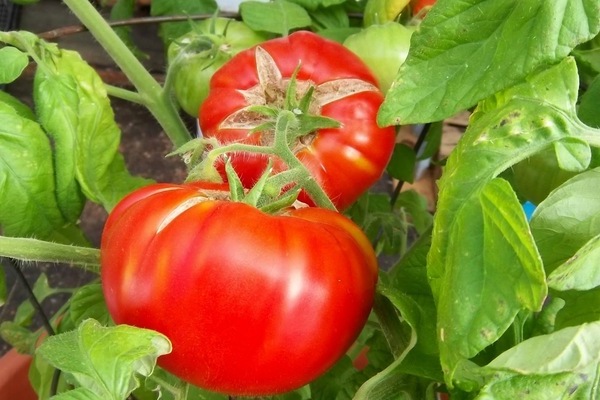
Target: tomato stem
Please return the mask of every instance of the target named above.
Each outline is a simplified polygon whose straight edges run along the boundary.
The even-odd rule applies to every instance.
[[[26,261],[49,262],[66,263],[79,265],[84,269],[96,273],[99,271],[100,259],[100,250],[93,248],[81,247],[50,242],[28,238],[17,238],[0,236],[0,256]]]
[[[121,69],[138,91],[143,100],[143,104],[147,107],[161,125],[170,139],[176,147],[181,146],[192,138],[170,97],[129,49],[89,1],[71,0],[63,1],[76,16],[86,27]]]
[[[318,207],[336,210],[335,206],[305,166],[296,156],[291,146],[296,142],[289,137],[296,138],[298,129],[302,129],[301,121],[294,112],[287,110],[279,110],[274,125],[274,139],[273,144],[268,146],[252,145],[241,143],[232,143],[227,145],[215,147],[209,151],[202,162],[192,169],[188,180],[203,179],[209,174],[211,169],[219,158],[230,153],[243,153],[262,154],[282,160],[287,165],[288,169],[269,178],[267,182],[263,182],[260,191],[275,188],[276,193],[281,193],[286,187],[293,186],[303,188]],[[271,209],[268,204],[263,204],[260,208]],[[288,198],[280,204],[290,202]],[[277,202],[282,199],[276,198]]]
[[[335,211],[336,208],[327,195],[304,165],[296,156],[290,146],[288,138],[290,129],[296,128],[300,126],[297,116],[292,111],[282,110],[277,119],[275,126],[275,138],[273,146],[275,154],[285,162],[289,169],[301,172],[304,178],[302,183],[298,182],[315,203],[319,207],[330,209]]]

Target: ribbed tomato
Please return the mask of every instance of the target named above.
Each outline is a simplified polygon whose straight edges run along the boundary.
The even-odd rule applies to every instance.
[[[250,144],[268,144],[272,142],[273,132],[252,130],[265,122],[264,116],[253,111],[249,106],[262,105],[280,108],[285,106],[285,98],[290,79],[298,67],[295,98],[300,99],[313,88],[308,114],[333,118],[341,124],[338,128],[319,129],[308,133],[291,146],[295,153],[338,208],[345,209],[380,178],[391,156],[395,142],[395,129],[391,127],[381,128],[377,126],[376,116],[383,99],[376,79],[368,68],[357,56],[340,44],[306,31],[298,31],[286,37],[266,41],[253,48],[240,52],[216,72],[211,79],[209,94],[199,111],[199,124],[204,137],[214,137],[224,143],[238,142]],[[250,187],[257,181],[267,164],[267,156],[235,152],[231,157],[232,165],[246,187]],[[311,200],[302,192],[299,199],[312,205]],[[283,170],[287,166],[275,163],[275,170]]]
[[[173,353],[159,358],[158,364],[183,379],[203,388],[232,395],[264,395],[284,392],[303,386],[327,370],[346,352],[360,332],[371,310],[377,278],[376,258],[369,242],[357,226],[341,214],[320,208],[289,209],[274,215],[267,214],[247,204],[227,200],[226,186],[221,184],[196,183],[186,185],[156,184],[138,190],[121,201],[109,216],[103,234],[101,247],[102,283],[108,309],[115,322],[156,330],[164,334],[173,342]]]

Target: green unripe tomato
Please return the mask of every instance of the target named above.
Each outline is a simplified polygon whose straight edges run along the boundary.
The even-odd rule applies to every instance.
[[[389,22],[382,25],[372,25],[355,34],[348,37],[343,44],[362,59],[376,76],[381,90],[386,93],[395,78],[400,67],[404,62],[407,56],[410,45],[410,40],[413,30],[395,22]]]
[[[169,67],[174,75],[173,89],[177,101],[183,110],[193,117],[197,117],[200,104],[204,101],[208,93],[210,79],[215,72],[234,55],[243,50],[251,47],[269,38],[265,35],[254,31],[242,22],[226,18],[217,18],[204,20],[195,24],[192,30],[171,43],[168,49],[167,56]]]

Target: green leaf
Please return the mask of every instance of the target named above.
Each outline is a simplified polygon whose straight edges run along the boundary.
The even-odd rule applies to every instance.
[[[387,171],[390,176],[399,180],[412,183],[414,180],[416,157],[415,153],[411,147],[403,143],[399,143],[395,145],[391,160],[388,162]]]
[[[310,25],[312,21],[306,10],[297,4],[284,0],[276,0],[266,3],[258,1],[251,0],[240,3],[240,13],[244,22],[252,29],[256,31],[264,31],[286,36],[291,30],[306,27]]]
[[[20,49],[20,50],[24,50],[25,47],[32,48],[36,47],[41,40],[35,33],[26,31],[7,31],[9,32],[0,31],[0,41]]]
[[[435,332],[436,310],[426,273],[426,256],[430,246],[430,235],[425,233],[389,272],[381,277],[378,288],[379,293],[386,298],[393,307],[387,318],[381,319],[381,310],[382,304],[380,300],[376,308],[380,323],[392,322],[401,326],[393,331],[401,335],[399,341],[391,342],[393,353],[397,356],[395,361],[382,371],[374,376],[361,387],[354,399],[394,399],[401,398],[403,391],[407,396],[411,391],[405,380],[407,374],[437,381],[443,379],[438,356],[437,340]],[[402,315],[404,322],[400,324],[397,315]],[[424,398],[424,396],[418,396],[414,398]]]
[[[600,224],[598,219],[600,215],[600,193],[598,189],[600,185],[600,168],[596,168],[580,174],[567,181],[548,196],[543,202],[539,204],[530,222],[532,232],[543,260],[547,272],[551,272],[569,259],[590,240],[600,234]]]
[[[53,158],[50,142],[39,125],[30,119],[22,116],[12,107],[5,103],[0,103],[0,167],[0,203],[11,207],[0,207],[0,226],[5,236],[32,237],[64,243],[85,243],[82,232],[73,224],[69,224],[62,215],[57,202],[55,192]]]
[[[593,80],[591,84],[581,97],[578,109],[578,115],[581,120],[588,125],[596,128],[600,128],[600,114],[598,111],[598,104],[600,104],[600,76],[599,76]],[[600,57],[600,49],[597,50]]]
[[[37,106],[36,109],[40,122],[53,141],[55,157],[54,162],[57,199],[63,215],[68,221],[76,221],[82,213],[85,202],[85,197],[77,180],[77,145],[79,133],[77,127],[79,116],[79,98],[77,92],[77,81],[70,75],[62,76],[58,75],[47,77],[39,69],[35,76],[34,97]]]
[[[565,301],[565,304],[556,315],[555,325],[556,329],[578,325],[589,322],[600,321],[600,286],[591,290],[581,291],[572,290],[557,293],[555,294]]]
[[[592,155],[590,147],[588,143],[578,138],[567,138],[553,143],[559,167],[563,170],[570,172],[581,172],[589,167]]]
[[[313,11],[308,11],[313,23],[314,30],[348,28],[350,24],[348,15],[345,9],[342,5],[334,5],[336,6],[321,7]]]
[[[35,350],[36,344],[41,334],[42,331],[34,332],[18,323],[11,321],[5,321],[0,324],[0,337],[11,346],[15,348],[19,352],[25,354],[32,354]]]
[[[314,11],[320,8],[328,8],[331,6],[341,4],[346,0],[292,0],[292,2],[297,4],[310,11]]]
[[[74,379],[81,387],[61,395],[60,399],[125,399],[139,384],[140,375],[146,377],[152,374],[158,356],[171,352],[171,345],[167,338],[153,331],[123,325],[114,327],[103,327],[95,320],[87,319],[76,330],[49,337],[42,343],[37,352],[41,357],[55,367],[73,375]]]
[[[0,89],[0,101],[13,108],[18,115],[24,118],[30,119],[31,120],[35,120],[35,115],[31,109],[25,104],[21,101],[15,97],[7,93]]]
[[[83,206],[83,199],[81,192],[89,199],[102,205],[109,211],[125,195],[134,189],[149,183],[144,179],[131,176],[126,169],[122,155],[118,151],[120,136],[120,130],[114,119],[114,115],[103,83],[97,73],[74,51],[63,50],[56,54],[45,64],[46,68],[38,68],[35,78],[34,93],[36,108],[40,121],[53,140],[56,154],[56,183],[61,209],[68,220],[78,217]]]
[[[515,97],[524,96],[546,102],[566,111],[575,118],[575,111],[574,106],[577,100],[578,88],[573,60],[569,58],[559,64],[559,68],[551,68],[527,78],[525,82],[489,98],[479,104],[473,118],[480,112],[485,112],[502,106]],[[576,174],[561,168],[562,163],[566,168],[569,157],[567,152],[567,159],[557,159],[560,155],[554,145],[511,167],[510,176],[507,176],[514,185],[519,195],[535,204],[539,204],[554,189]],[[580,143],[582,160],[579,164],[585,165],[589,163],[587,159],[589,150],[586,143]],[[579,168],[576,161],[573,168],[569,168],[580,172]],[[575,138],[569,138],[566,143],[570,140],[579,141]]]
[[[355,27],[349,27],[347,28],[331,28],[318,31],[318,34],[323,37],[337,42],[343,44],[348,37],[361,31],[361,28]]]
[[[600,286],[600,268],[598,268],[597,262],[600,258],[600,234],[591,239],[576,252],[574,256],[569,259],[557,268],[549,275],[547,280],[549,287],[559,291],[572,290],[587,290]]]
[[[559,166],[556,153],[553,147],[549,147],[514,165],[502,175],[510,181],[520,198],[531,201],[534,204],[538,204],[544,200],[550,192],[577,174],[563,170]]]
[[[168,0],[153,0],[151,3],[151,16],[189,15],[204,14],[210,15],[214,14],[218,7],[215,0],[180,0],[176,1]],[[180,37],[191,30],[193,26],[191,22],[170,22],[160,24],[159,33],[163,40],[164,47],[168,48],[172,41]]]
[[[400,193],[397,200],[396,205],[397,207],[401,207],[408,213],[410,221],[416,230],[418,234],[422,234],[432,226],[433,216],[428,210],[428,204],[426,198],[413,190],[407,190]]]
[[[0,48],[0,84],[6,84],[12,82],[18,78],[29,63],[28,55],[14,47],[7,46],[7,47]]]
[[[495,340],[509,326],[517,312],[523,308],[538,309],[545,290],[544,273],[520,203],[506,182],[490,182],[511,166],[551,146],[553,142],[568,137],[579,137],[594,146],[600,145],[598,131],[584,126],[575,118],[573,104],[566,110],[559,106],[577,90],[577,73],[573,59],[567,59],[561,63],[541,73],[544,80],[552,76],[568,89],[562,100],[554,97],[552,103],[543,99],[544,85],[530,86],[508,98],[497,96],[501,99],[494,108],[489,103],[472,118],[469,126],[447,161],[443,175],[438,182],[439,195],[432,239],[432,248],[428,255],[428,277],[438,308],[438,329],[441,356],[447,382],[451,380],[460,359],[469,359]],[[537,88],[539,92],[532,96],[528,93]],[[537,82],[536,76],[531,76],[529,82]]]
[[[547,292],[541,259],[536,249],[519,201],[507,182],[500,179],[493,179],[480,190],[479,201],[465,205],[456,217],[456,222],[450,234],[453,241],[460,240],[460,245],[454,245],[449,249],[447,270],[443,278],[443,284],[438,293],[438,330],[441,361],[446,373],[451,377],[461,359],[469,359],[500,338],[513,321],[519,310],[539,311]]]
[[[348,356],[344,356],[325,374],[309,384],[311,391],[309,399],[314,400],[350,400],[354,391],[359,387],[349,387],[352,383],[352,378],[357,372],[354,368],[351,360]]]
[[[580,371],[591,365],[597,365],[600,361],[600,341],[596,339],[600,336],[600,320],[592,323],[566,328],[547,335],[533,337],[509,349],[490,362],[485,368],[489,369],[513,372],[524,375],[544,375]]]
[[[382,251],[387,254],[403,254],[406,244],[406,234],[407,228],[405,219],[402,211],[397,210],[395,211],[391,210],[390,204],[389,195],[385,194],[367,192],[358,201],[354,203],[348,213],[351,217],[361,228],[365,233],[371,242],[375,244],[377,252]]]
[[[112,321],[107,309],[103,293],[101,284],[97,283],[94,283],[83,286],[76,291],[70,300],[70,305],[69,310],[71,319],[75,325],[79,325],[84,320],[91,318],[98,321],[104,325],[110,325]]]
[[[530,336],[534,336],[551,333],[555,331],[556,321],[556,317],[558,313],[565,305],[565,301],[557,297],[549,296],[544,305],[542,311],[534,315],[532,320],[533,324]]]
[[[426,259],[431,243],[430,233],[426,233],[417,240],[406,255],[390,271],[390,281],[386,289],[399,294],[401,301],[393,303],[403,308],[398,309],[401,314],[412,315],[412,323],[417,339],[416,346],[406,354],[404,362],[398,367],[402,372],[436,381],[444,380],[439,360],[439,352],[436,331],[436,325],[437,315],[436,308],[426,274]]]
[[[566,57],[574,47],[594,37],[600,29],[600,11],[596,0],[554,1],[538,0],[522,1],[469,0],[457,2],[443,1],[432,8],[418,30],[414,33],[408,58],[398,73],[396,81],[382,105],[378,118],[380,125],[397,125],[441,120],[474,105],[480,100],[520,82],[529,74],[543,66],[552,64]]]
[[[56,369],[54,368],[39,356],[34,355],[33,365],[30,367],[29,374],[29,380],[36,393],[42,394],[40,398],[46,400],[48,395],[50,394]],[[66,381],[65,374],[61,374],[57,388],[57,393],[67,390],[68,383]],[[46,396],[42,395],[47,394]]]
[[[130,398],[134,398],[138,400],[229,400],[229,396],[205,390],[190,384],[187,384],[177,377],[160,368],[156,368],[150,377],[144,380],[142,386],[136,390]],[[159,399],[156,396],[160,392]]]
[[[508,399],[531,400],[547,399],[558,400],[584,400],[597,399],[597,385],[600,378],[598,369],[596,365],[591,365],[586,369],[573,373],[568,372],[548,375],[521,375],[512,373],[500,372],[495,373],[492,378],[481,390],[475,400],[499,400]]]
[[[395,308],[404,309],[402,295],[385,289],[380,282],[378,288],[379,293],[375,303],[375,312],[388,342],[395,359],[388,367],[365,382],[356,393],[353,400],[377,399],[382,400],[402,399],[407,398],[408,385],[403,380],[402,373],[399,368],[408,352],[414,347],[417,341],[417,337],[413,327],[409,323],[400,321],[396,312]]]
[[[582,82],[587,85],[591,85],[600,72],[600,47],[598,47],[597,40],[598,36],[595,38],[588,42],[578,46],[577,48],[573,50],[572,54],[575,58],[577,60],[578,68],[581,74]]]
[[[596,339],[600,333],[600,322],[596,322],[563,329],[551,334],[533,337],[504,352],[482,369],[488,374],[488,381],[476,398],[480,400],[505,399],[515,398],[532,400],[543,399],[577,399],[584,400],[597,398],[597,389],[599,380],[600,342]]]
[[[64,392],[52,397],[52,400],[101,400],[106,399],[106,397],[100,396],[93,391],[87,388],[83,387],[78,387],[78,388],[71,390],[67,392]]]
[[[479,103],[473,114],[470,118],[471,122],[477,119],[480,113],[486,113],[505,106],[512,101],[515,97],[519,97],[537,100],[548,106],[553,106],[559,109],[567,111],[574,116],[575,112],[575,105],[578,97],[579,87],[577,68],[574,58],[568,57],[555,66],[539,70],[525,77],[521,83],[494,94]]]
[[[423,296],[428,290],[426,282],[424,290],[419,290],[420,293],[407,293],[397,287],[392,287],[391,284],[379,282],[378,292],[385,297],[386,302],[377,299],[375,309],[379,320],[384,329],[386,324],[391,323],[388,328],[393,328],[394,335],[397,340],[390,341],[390,334],[386,334],[392,351],[395,355],[395,360],[387,367],[364,383],[356,393],[353,400],[391,400],[421,398],[425,397],[414,384],[411,375],[419,376],[435,380],[441,380],[442,376],[435,345],[435,337],[433,337],[433,348],[427,351],[428,344],[422,345],[421,342],[429,342],[426,331],[431,328],[430,332],[435,332],[435,308],[431,294]],[[382,311],[386,303],[394,306],[385,315]],[[426,279],[424,265],[420,265],[421,277]],[[398,314],[402,315],[403,321],[398,320]],[[421,243],[429,244],[427,240]],[[396,267],[400,270],[401,266]]]

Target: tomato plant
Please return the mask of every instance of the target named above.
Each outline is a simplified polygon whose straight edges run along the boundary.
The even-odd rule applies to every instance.
[[[173,85],[176,98],[183,110],[190,115],[197,116],[199,107],[208,94],[209,82],[212,76],[223,64],[240,51],[255,45],[267,39],[267,35],[258,33],[247,27],[243,22],[225,18],[215,18],[204,20],[194,25],[191,31],[176,39],[168,46],[167,61],[172,65],[176,63],[176,72],[172,72],[175,76]]]
[[[241,52],[216,72],[211,81],[209,96],[200,108],[199,123],[204,137],[213,137],[224,143],[236,142],[250,144],[268,143],[271,139],[268,132],[260,129],[267,119],[252,107],[257,105],[283,109],[290,96],[299,102],[306,95],[303,113],[333,118],[340,126],[307,131],[295,141],[293,147],[295,154],[308,169],[338,208],[345,209],[381,176],[391,155],[395,141],[395,130],[391,127],[379,128],[374,120],[383,98],[373,75],[359,58],[339,44],[303,30],[284,38],[270,40],[257,47]],[[246,187],[255,183],[267,164],[267,156],[234,152],[231,156],[231,162]],[[295,74],[295,88],[288,89],[290,78]],[[312,200],[302,193],[299,199],[312,204]],[[286,166],[278,162],[275,168],[282,171]],[[300,113],[301,106],[292,106]]]
[[[249,205],[224,199],[228,193],[228,185],[200,183],[187,185],[157,184],[143,188],[126,197],[111,213],[104,230],[101,249],[103,289],[109,310],[115,322],[153,329],[169,337],[173,345],[173,352],[158,359],[159,364],[176,375],[201,387],[223,393],[254,396],[290,391],[310,382],[330,368],[347,350],[359,334],[372,307],[377,276],[377,264],[371,245],[359,228],[341,214],[318,208],[287,209],[276,215],[267,215]]]
[[[600,8],[597,1],[439,0],[429,9],[409,0],[329,1],[243,1],[232,17],[269,39],[238,53],[214,73],[208,98],[199,115],[204,137],[196,137],[196,121],[183,113],[173,94],[175,80],[189,83],[198,71],[167,63],[151,71],[130,47],[138,35],[116,35],[148,23],[159,24],[156,40],[163,39],[164,48],[193,28],[192,20],[214,18],[220,5],[211,0],[188,1],[152,0],[150,7],[136,8],[132,0],[118,0],[110,14],[119,21],[109,21],[88,1],[46,2],[76,16],[129,80],[116,85],[81,53],[52,40],[81,30],[81,26],[56,28],[38,35],[27,31],[0,31],[0,82],[8,90],[0,93],[0,277],[1,318],[0,337],[18,350],[32,355],[31,380],[40,398],[230,400],[242,395],[273,393],[273,400],[501,399],[597,399],[600,359],[600,279],[597,268],[600,251],[600,117]],[[39,262],[59,263],[70,273],[75,266],[90,274],[93,280],[76,288],[57,287],[43,272],[32,285],[18,260],[27,262],[26,272],[53,271]],[[184,156],[177,166],[189,175],[169,178],[139,164],[146,152]],[[392,67],[368,55],[390,54],[404,59],[407,38],[374,35],[389,27],[412,32],[405,61]],[[140,134],[136,116],[142,107],[157,122]],[[46,298],[72,295],[53,315],[48,315]],[[20,280],[30,299],[20,305],[13,293],[13,281]],[[100,249],[83,228],[106,228]],[[415,162],[431,160],[423,181],[415,176]],[[356,56],[340,45],[361,38]],[[426,199],[397,178],[428,189]],[[121,139],[121,129],[137,139],[134,147]],[[149,137],[164,139],[165,147],[148,145]],[[33,325],[39,312],[47,335]],[[386,176],[369,189],[384,169],[395,179]],[[136,108],[124,113],[123,103]],[[148,12],[141,21],[134,14]]]

